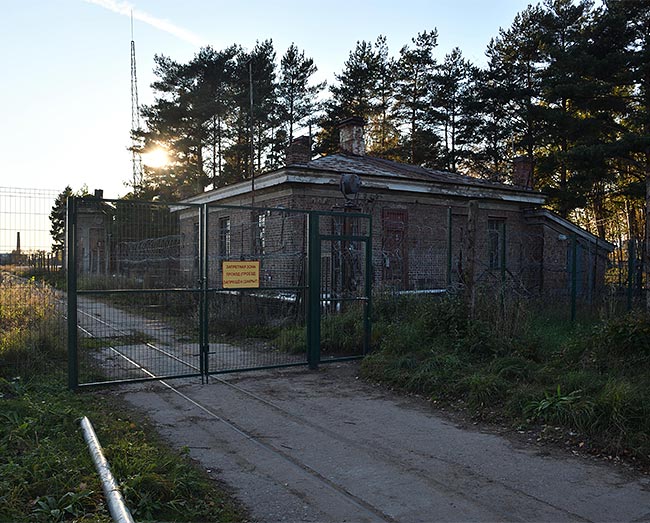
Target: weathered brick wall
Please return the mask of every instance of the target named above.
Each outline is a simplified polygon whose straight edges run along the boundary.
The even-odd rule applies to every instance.
[[[468,200],[463,198],[424,196],[415,197],[393,192],[379,190],[362,195],[356,203],[356,210],[372,216],[373,256],[373,275],[375,287],[387,286],[403,290],[436,290],[463,283],[469,263],[468,238]],[[541,222],[528,223],[518,203],[482,200],[478,204],[475,226],[474,263],[474,279],[479,284],[500,284],[503,276],[500,263],[494,263],[494,240],[490,240],[490,226],[498,227],[500,239],[504,232],[500,224],[505,224],[505,274],[509,285],[529,293],[565,294],[568,287],[567,270],[567,241]],[[219,219],[228,216],[231,224],[230,259],[260,259],[262,263],[262,286],[274,287],[303,285],[305,281],[307,242],[307,215],[273,210],[265,213],[265,242],[263,253],[259,241],[259,226],[249,209],[226,209],[210,204],[209,235],[210,285],[219,286],[221,279],[221,261],[227,257],[219,251]],[[256,206],[274,208],[333,211],[343,211],[345,201],[335,185],[309,186],[295,184],[278,191],[260,191],[256,196]],[[599,286],[606,266],[606,260],[584,250],[580,254],[582,267],[591,267],[580,283],[586,292]],[[326,278],[337,278],[331,274],[337,267],[337,247],[324,243],[321,264]],[[182,220],[181,231],[189,239],[193,233],[192,216],[188,215]],[[323,218],[320,232],[332,233],[337,226],[335,219]],[[231,205],[250,205],[250,194],[219,203]],[[356,251],[357,264],[364,264],[360,245],[347,245],[346,251]],[[185,265],[191,257],[192,242],[183,242]],[[451,236],[449,232],[449,212],[451,212]],[[323,285],[331,285],[334,281],[325,281]],[[498,255],[501,260],[500,245]]]

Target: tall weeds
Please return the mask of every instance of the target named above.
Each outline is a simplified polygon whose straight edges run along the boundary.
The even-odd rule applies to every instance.
[[[497,292],[479,294],[472,313],[460,296],[386,296],[377,298],[373,329],[382,334],[377,338],[376,351],[363,362],[362,371],[367,378],[388,383],[438,400],[461,401],[480,418],[510,420],[514,425],[539,424],[563,426],[589,440],[596,447],[611,454],[623,454],[650,463],[650,314],[637,312],[594,323],[573,324],[557,318],[553,310],[540,309],[523,297],[504,298]]]
[[[0,376],[7,378],[19,375],[27,377],[65,359],[63,302],[53,289],[30,280],[22,280],[14,277],[0,276]]]

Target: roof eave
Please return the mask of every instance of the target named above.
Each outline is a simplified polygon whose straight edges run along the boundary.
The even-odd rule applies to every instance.
[[[456,184],[449,182],[415,180],[406,178],[396,178],[373,176],[361,176],[363,187],[382,190],[394,191],[420,194],[441,195],[449,197],[483,198],[539,205],[545,203],[545,194],[506,187],[493,187],[477,184]],[[316,169],[308,166],[298,165],[292,165],[255,177],[255,189],[260,190],[287,183],[310,184],[324,186],[331,185],[337,187],[339,183],[339,175],[343,172],[324,169]],[[217,189],[183,200],[182,203],[204,203],[239,196],[251,192],[251,180],[247,180]]]
[[[558,224],[566,229],[570,232],[582,237],[586,240],[610,252],[614,251],[616,247],[614,244],[596,236],[568,220],[547,209],[536,209],[524,211],[528,218],[546,218]]]

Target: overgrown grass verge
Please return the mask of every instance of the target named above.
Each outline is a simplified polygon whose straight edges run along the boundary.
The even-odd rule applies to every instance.
[[[650,314],[635,313],[589,325],[574,325],[547,319],[544,314],[534,314],[523,302],[504,304],[505,310],[496,302],[480,304],[471,321],[464,302],[455,297],[391,297],[377,300],[374,328],[377,350],[363,362],[362,373],[365,378],[383,383],[442,402],[461,402],[473,415],[482,419],[510,423],[518,428],[547,426],[564,427],[575,435],[575,440],[592,449],[650,464]]]
[[[66,391],[61,330],[50,326],[58,324],[54,308],[48,307],[47,290],[41,287],[29,288],[29,283],[2,282],[0,286],[0,408],[0,521],[23,522],[56,522],[60,521],[95,522],[110,522],[101,487],[79,427],[79,418],[87,415],[93,424],[129,507],[137,521],[234,522],[245,520],[242,510],[202,471],[185,456],[174,453],[121,404],[114,403],[108,395],[97,393],[74,394]]]

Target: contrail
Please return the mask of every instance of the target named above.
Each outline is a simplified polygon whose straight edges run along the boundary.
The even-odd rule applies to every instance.
[[[132,14],[133,18],[173,35],[195,46],[201,46],[205,41],[197,35],[166,20],[158,18],[147,13],[134,8],[132,5],[125,1],[107,0],[84,0],[85,2],[99,6],[121,15],[128,16]]]

